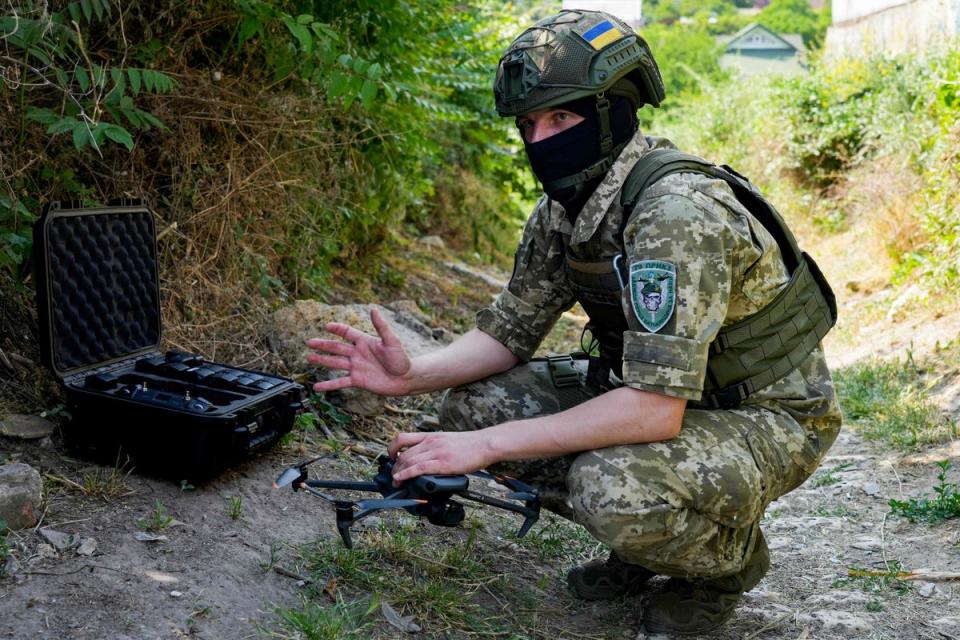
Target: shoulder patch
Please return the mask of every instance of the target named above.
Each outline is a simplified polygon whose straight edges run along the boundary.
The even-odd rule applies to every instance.
[[[653,260],[645,260],[631,263],[629,273],[631,302],[634,313],[640,323],[648,332],[655,333],[664,327],[672,316],[675,309],[676,275],[676,266],[669,262]]]

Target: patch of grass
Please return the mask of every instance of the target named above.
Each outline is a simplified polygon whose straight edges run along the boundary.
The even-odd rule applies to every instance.
[[[128,495],[133,492],[125,482],[132,470],[129,466],[130,462],[129,458],[121,461],[122,454],[118,453],[114,468],[97,467],[87,471],[83,474],[80,484],[85,494],[101,498],[105,500],[111,500]]]
[[[285,629],[294,633],[293,638],[308,640],[345,640],[370,637],[363,631],[368,624],[366,620],[379,605],[378,598],[372,598],[365,608],[358,602],[347,603],[339,597],[331,606],[322,606],[305,598],[300,608],[279,609],[277,612]]]
[[[887,569],[877,570],[859,567],[849,567],[848,576],[834,581],[831,586],[835,588],[855,588],[870,594],[878,595],[894,594],[902,596],[910,592],[914,586],[912,582],[903,579],[908,573],[897,560],[887,563]]]
[[[936,497],[930,498],[910,499],[906,501],[890,500],[891,513],[908,518],[912,522],[920,521],[933,524],[960,516],[960,492],[958,492],[958,485],[947,481],[947,475],[952,466],[951,462],[946,459],[936,464],[939,468],[937,485],[932,488]]]
[[[509,535],[518,546],[535,551],[541,561],[560,559],[570,561],[574,561],[593,555],[598,544],[596,540],[582,527],[556,516],[546,516],[522,538],[515,538],[516,522],[510,521]]]
[[[146,531],[154,532],[162,530],[169,526],[174,521],[171,516],[166,515],[166,511],[164,506],[158,498],[154,506],[154,510],[150,519],[138,519],[136,525],[140,528]]]
[[[947,441],[958,436],[958,424],[943,414],[937,405],[927,399],[926,368],[915,362],[911,354],[903,360],[884,361],[872,360],[836,371],[834,377],[842,408],[847,419],[857,422],[862,433],[867,439],[881,440],[902,450],[916,450],[927,444]]]
[[[839,483],[841,479],[836,473],[844,470],[850,467],[852,463],[843,463],[845,464],[838,465],[828,470],[820,472],[812,478],[810,482],[812,487],[817,487],[830,486]]]
[[[859,514],[857,512],[843,505],[832,508],[830,508],[825,505],[819,505],[811,511],[811,515],[820,517],[856,518]]]
[[[486,606],[487,598],[503,598],[494,594],[510,594],[506,597],[511,603],[529,602],[534,610],[540,603],[526,594],[527,586],[521,580],[511,579],[505,589],[497,587],[505,577],[491,570],[492,560],[485,554],[490,551],[477,543],[482,528],[476,525],[471,528],[465,542],[450,534],[428,535],[417,522],[411,524],[384,526],[376,530],[354,531],[355,549],[348,550],[336,544],[318,543],[302,550],[301,554],[308,573],[315,577],[315,585],[326,585],[335,580],[337,594],[348,603],[362,602],[374,593],[425,628],[443,629],[448,637],[464,637],[468,635],[508,636],[526,624],[511,610],[495,614]],[[316,599],[325,598],[322,587],[314,587]]]
[[[229,497],[228,504],[228,515],[233,520],[238,520],[242,514],[242,497],[238,496]]]

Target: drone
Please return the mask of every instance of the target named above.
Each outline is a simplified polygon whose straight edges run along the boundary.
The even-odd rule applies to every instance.
[[[465,518],[464,506],[452,498],[457,497],[520,514],[525,518],[516,535],[522,538],[539,518],[541,503],[536,489],[512,477],[480,471],[470,474],[480,478],[493,479],[511,490],[506,500],[479,493],[470,489],[468,475],[424,475],[405,481],[398,487],[393,487],[393,474],[394,460],[382,454],[377,460],[379,465],[378,472],[371,481],[316,480],[308,478],[308,466],[333,454],[326,454],[299,463],[283,471],[273,485],[274,489],[291,485],[294,491],[303,490],[332,504],[335,510],[337,528],[346,548],[353,549],[350,528],[354,523],[379,510],[395,508],[402,508],[412,515],[425,518],[434,525],[452,527],[459,525]],[[384,497],[356,501],[338,499],[318,489],[331,489],[378,492]]]

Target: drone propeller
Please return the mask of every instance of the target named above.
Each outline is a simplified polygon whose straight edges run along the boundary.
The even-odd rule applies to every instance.
[[[291,484],[296,480],[306,480],[307,472],[306,467],[320,460],[337,455],[335,451],[334,453],[323,454],[307,460],[302,461],[285,470],[277,479],[273,484],[274,489],[283,487]],[[294,487],[295,489],[299,488],[299,481]]]
[[[275,489],[287,486],[289,485],[302,476],[306,476],[306,470],[298,467],[291,467],[282,472],[274,482],[272,486]]]

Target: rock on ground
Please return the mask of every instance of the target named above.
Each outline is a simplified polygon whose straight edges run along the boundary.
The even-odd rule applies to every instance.
[[[29,465],[22,463],[14,463],[0,466],[0,518],[6,521],[8,527],[15,530],[34,526],[37,521],[42,499],[42,484],[40,474]]]
[[[11,414],[0,419],[0,435],[30,440],[43,438],[51,435],[55,429],[55,425],[50,421],[38,416],[15,414]]]

